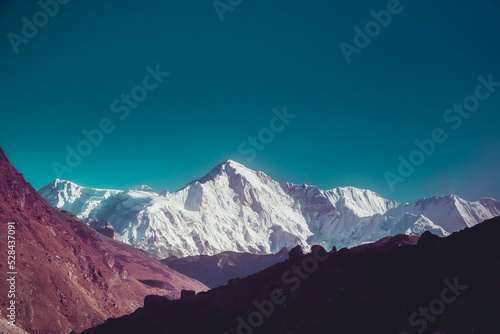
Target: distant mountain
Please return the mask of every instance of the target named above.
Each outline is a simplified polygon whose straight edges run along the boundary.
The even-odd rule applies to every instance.
[[[172,301],[162,300],[146,301],[145,306],[131,314],[117,319],[110,319],[96,328],[87,330],[83,334],[128,333],[201,333],[320,334],[340,333],[359,334],[388,333],[392,334],[441,333],[497,333],[500,310],[500,244],[497,239],[500,234],[500,218],[495,218],[442,239],[426,231],[415,244],[418,237],[400,235],[374,243],[327,253],[322,247],[313,247],[311,254],[303,254],[298,246],[290,251],[288,260],[230,284],[201,293],[191,299]]]
[[[16,325],[31,334],[68,333],[73,330],[79,332],[103,322],[107,318],[120,316],[131,312],[141,306],[146,295],[161,295],[172,299],[180,297],[182,288],[199,291],[207,290],[206,286],[163,265],[149,254],[124,243],[103,236],[84,224],[76,217],[71,214],[52,207],[37,193],[11,165],[0,148],[0,214],[1,230],[0,247],[2,251],[0,257],[0,266],[2,273],[0,300],[2,318],[5,319],[6,309],[11,300],[15,300],[16,310]],[[8,222],[13,222],[16,230],[8,235],[15,236],[15,246],[11,246],[15,251],[15,264],[13,268],[7,267],[7,240]],[[10,298],[7,293],[11,287],[5,277],[8,272],[18,272],[9,276],[15,276],[15,299]],[[4,331],[5,321],[0,321],[0,333],[22,333],[14,327]]]
[[[242,278],[255,273],[282,261],[286,260],[288,256],[288,250],[284,248],[276,254],[258,255],[247,253],[239,253],[227,251],[216,255],[199,255],[182,258],[170,257],[161,261],[162,263],[179,272],[196,279],[208,286],[208,287],[213,288],[226,284],[230,279],[237,278]]]
[[[124,191],[82,187],[68,181],[55,180],[38,191],[51,205],[71,212],[91,226],[101,226],[109,222],[125,242],[152,253],[159,259],[175,256],[213,255],[226,251],[266,254],[275,253],[284,247],[291,248],[300,244],[306,251],[313,244],[321,245],[327,249],[349,247],[402,233],[412,235],[429,231],[440,236],[446,236],[455,231],[478,224],[484,220],[500,215],[500,202],[487,198],[472,203],[453,195],[423,199],[413,203],[400,203],[388,200],[371,191],[348,187],[324,191],[314,186],[278,183],[262,172],[253,171],[240,164],[230,160],[217,166],[204,177],[189,184],[184,188],[174,193],[164,192],[156,193],[146,186]]]

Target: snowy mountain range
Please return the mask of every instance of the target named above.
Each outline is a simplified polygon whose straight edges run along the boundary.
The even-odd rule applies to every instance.
[[[398,234],[421,234],[427,230],[442,237],[500,215],[500,202],[490,198],[485,198],[476,202],[470,202],[453,195],[421,199],[414,203],[400,203],[388,200],[371,191],[351,187],[337,188],[325,191],[314,186],[278,183],[262,172],[253,171],[231,159],[217,166],[204,177],[189,184],[184,188],[174,193],[166,191],[158,193],[146,185],[125,190],[113,190],[82,187],[69,181],[57,179],[39,190],[39,194],[51,205],[72,213],[94,228],[102,228],[111,224],[125,242],[151,253],[161,259],[173,256],[214,255],[225,251],[246,252],[256,254],[276,253],[284,247],[291,248],[300,244],[306,251],[313,244],[322,245],[325,249],[350,247]]]

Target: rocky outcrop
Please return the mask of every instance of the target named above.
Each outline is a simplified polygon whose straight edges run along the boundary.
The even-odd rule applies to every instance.
[[[202,284],[178,273],[157,261],[145,252],[137,250],[130,246],[108,238],[96,232],[69,213],[50,207],[11,165],[0,149],[0,236],[0,249],[7,250],[7,222],[13,222],[15,227],[15,268],[7,270],[7,252],[0,252],[0,268],[2,275],[0,282],[0,292],[1,317],[5,318],[4,308],[10,301],[7,294],[8,285],[4,275],[7,271],[16,271],[15,297],[16,307],[16,325],[32,334],[67,333],[71,331],[80,332],[86,328],[93,327],[111,317],[116,317],[129,313],[142,306],[145,295],[155,294],[164,295],[170,298],[179,298],[181,289],[189,289],[200,291],[208,289]],[[142,283],[138,279],[161,279],[169,282],[174,288],[170,290],[159,289]]]

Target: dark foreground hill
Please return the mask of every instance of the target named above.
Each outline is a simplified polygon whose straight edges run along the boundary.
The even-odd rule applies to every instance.
[[[497,320],[500,313],[500,218],[495,218],[442,239],[427,232],[423,234],[416,245],[413,238],[402,235],[384,239],[374,244],[327,253],[321,247],[314,247],[312,253],[305,255],[296,247],[291,251],[287,260],[241,280],[231,280],[228,285],[202,293],[191,299],[169,301],[156,298],[147,298],[145,306],[130,315],[108,321],[94,329],[86,330],[84,334],[117,333],[221,333],[295,333],[299,334],[342,333],[496,333],[498,328]]]
[[[206,286],[163,265],[145,252],[99,234],[84,224],[73,215],[50,207],[11,165],[0,148],[0,278],[0,297],[1,333],[18,333],[17,329],[8,325],[4,320],[13,320],[16,325],[32,334],[68,333],[72,330],[79,331],[98,325],[108,318],[128,314],[142,305],[145,296],[153,294],[174,298],[179,297],[182,289],[207,290]],[[13,300],[16,310],[7,310]]]

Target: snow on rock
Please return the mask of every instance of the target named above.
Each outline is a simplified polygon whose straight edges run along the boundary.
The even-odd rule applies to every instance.
[[[148,186],[131,187],[125,191],[82,187],[70,182],[57,179],[39,190],[40,195],[51,205],[71,212],[91,226],[109,222],[125,242],[152,253],[159,258],[173,256],[214,255],[225,251],[246,252],[256,254],[276,253],[284,247],[290,249],[299,244],[306,252],[313,244],[319,244],[326,249],[350,247],[401,233],[416,235],[428,231],[441,236],[475,225],[487,219],[500,215],[500,202],[489,198],[474,202],[466,201],[454,195],[424,199],[411,203],[400,203],[388,200],[371,191],[349,187],[337,188],[325,191],[314,186],[278,183],[262,172],[253,171],[234,161],[229,160],[218,165],[202,178],[173,193],[166,191],[158,193]]]

